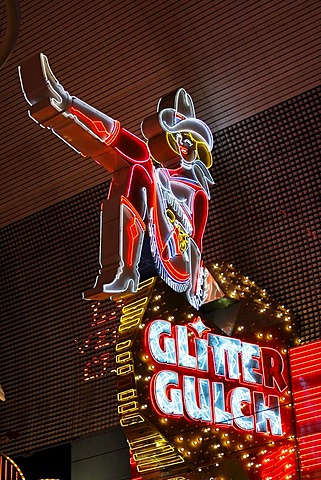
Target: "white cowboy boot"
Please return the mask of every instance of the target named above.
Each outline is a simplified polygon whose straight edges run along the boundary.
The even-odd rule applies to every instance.
[[[96,279],[95,285],[92,290],[86,291],[83,295],[84,298],[90,300],[102,300],[121,293],[137,291],[139,280],[139,275],[138,266],[140,261],[144,235],[146,228],[145,223],[132,205],[125,197],[121,197],[119,225],[118,223],[119,233],[110,227],[115,226],[116,220],[104,224],[102,214],[101,235],[101,253],[100,258],[101,268],[100,273]],[[108,242],[112,242],[118,242],[118,254],[114,259],[114,263],[111,264],[112,259],[109,248],[105,248]]]

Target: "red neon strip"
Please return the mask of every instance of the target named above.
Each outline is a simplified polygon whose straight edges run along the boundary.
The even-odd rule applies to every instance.
[[[300,397],[293,395],[294,400],[295,404],[299,406],[303,404],[316,404],[319,400],[320,402],[320,396],[321,392],[319,391],[316,392],[309,397],[307,398],[308,393],[307,392],[306,397],[300,396]]]
[[[308,358],[314,357],[318,357],[318,354],[319,356],[321,352],[321,348],[320,350],[312,350],[309,352],[305,352],[305,356],[306,355],[308,354]],[[293,359],[292,357],[292,361],[293,361],[297,364],[304,364],[306,359],[307,358],[301,358],[301,355],[299,359]]]
[[[321,392],[321,388],[320,385],[317,385],[314,387],[305,388],[304,390],[298,390],[294,392],[293,391],[293,395],[301,395],[305,398],[306,398],[308,394],[309,396],[311,391],[312,392],[311,395],[315,395]],[[316,390],[315,392],[312,390]]]
[[[179,241],[179,232],[177,228],[178,227],[174,227],[173,235],[173,239],[175,246],[175,250],[178,252],[180,252]]]
[[[299,445],[301,441],[311,443],[317,441],[321,442],[321,433],[319,432],[315,433],[309,434],[303,437],[299,437],[298,439]]]
[[[299,453],[301,469],[303,471],[311,472],[320,467],[321,465],[321,456],[320,445],[321,433],[319,432],[316,434],[311,434],[306,437],[301,437],[298,439]],[[316,445],[312,444],[316,443]]]
[[[310,360],[312,361],[308,360],[302,364],[302,368],[301,366],[298,368],[292,368],[292,373],[297,374],[305,370],[308,370],[314,367],[311,371],[312,372],[316,371],[315,368],[316,361],[321,357],[315,357],[317,358]],[[308,364],[312,363],[311,364],[311,365]]]
[[[321,349],[321,340],[317,341],[316,341],[305,344],[298,347],[293,348],[292,350],[296,350],[295,351],[300,349],[301,350],[307,347],[308,346],[312,346],[312,345],[316,347],[319,346],[320,346]]]
[[[308,346],[311,347],[313,347],[311,346],[316,347],[320,346],[321,349],[321,340],[312,342],[296,347],[295,347],[291,350],[295,350],[295,351],[304,349]]]
[[[314,356],[321,352],[321,349],[311,348],[312,347],[308,348],[303,352],[299,354],[291,353],[290,352],[290,356],[291,360],[295,362],[300,363],[304,362],[304,360],[303,356]]]
[[[293,392],[293,396],[295,397],[297,395],[302,395],[304,399],[305,398],[309,398],[318,394],[319,393],[321,393],[321,387],[319,386],[315,386],[317,387],[312,387],[302,390],[298,390],[297,392]],[[314,390],[318,390],[310,395],[308,392],[310,392]]]
[[[321,411],[321,408],[315,410],[316,407],[321,407],[321,403],[319,403],[319,404],[310,402],[306,405],[305,404],[301,405],[294,405],[296,406],[297,416],[301,416],[306,414],[305,410],[311,411],[311,408],[314,408],[314,412],[318,412]]]
[[[305,451],[308,449],[312,449],[319,448],[320,443],[320,439],[319,439],[312,442],[308,442],[303,444],[301,443],[299,443],[299,448],[301,451],[301,449]]]
[[[321,450],[320,439],[315,439],[317,440],[310,441],[304,444],[300,444],[299,442],[299,448],[303,450],[308,450],[306,449],[312,448],[315,452],[315,449],[320,449],[317,451],[317,454],[319,450],[320,454],[321,452]],[[313,443],[316,443],[316,445],[313,445]],[[302,438],[304,438],[303,436]]]
[[[295,409],[298,414],[305,411],[305,410],[314,408],[321,407],[320,400],[315,398],[315,400],[313,401],[307,400],[306,402],[302,401],[298,402],[294,401],[294,405]]]
[[[311,370],[311,368],[310,366],[303,368],[302,367],[301,371],[302,372],[295,375],[293,374],[292,376],[293,378],[297,378],[310,375],[313,373],[319,373],[320,371],[320,369]],[[303,370],[309,370],[309,372],[304,375],[302,373]],[[293,372],[293,370],[291,371]]]
[[[274,475],[278,475],[277,474],[282,472],[283,470],[282,466],[277,468],[274,468],[274,466],[272,466],[267,469],[266,467],[265,470],[264,474],[266,475],[270,475],[268,474],[273,473]],[[281,467],[281,471],[280,469]]]
[[[314,449],[311,449],[307,451],[302,451],[301,447],[299,450],[299,455],[302,462],[306,462],[313,461],[313,459],[317,461],[320,461],[321,459],[321,452]]]
[[[264,475],[269,476],[272,474],[274,479],[279,478],[285,478],[283,477],[276,477],[276,475],[280,475],[283,474],[285,470],[285,466],[290,460],[287,459],[282,462],[283,463],[276,468],[275,467],[275,463],[267,468],[265,466],[264,471]],[[293,471],[294,464],[293,466],[291,463],[291,468],[290,466],[287,470],[287,474],[295,473]]]
[[[121,197],[121,204],[122,204],[126,205],[138,221],[140,224],[141,227],[145,232],[146,228],[145,224],[140,215],[133,205],[132,204],[126,197],[122,196]]]
[[[312,417],[307,417],[303,419],[298,419],[297,422],[298,424],[307,423],[310,421],[315,421],[316,419],[316,417],[310,416]]]
[[[113,127],[111,132],[108,131],[102,121],[99,120],[97,121],[92,120],[92,119],[79,110],[71,106],[70,108],[70,112],[75,115],[79,118],[85,121],[92,126],[93,130],[98,134],[106,134],[107,138],[102,141],[108,146],[113,142],[118,135],[120,130],[120,123],[114,119]]]
[[[273,467],[270,469],[270,473],[273,473],[274,475],[278,475],[282,473],[284,473],[284,469],[285,463],[281,464],[278,468]]]
[[[321,465],[321,461],[316,463],[311,464],[310,462],[310,464],[306,461],[302,461],[301,464],[302,469],[305,468],[309,468],[319,466]],[[313,461],[313,459],[310,460]]]
[[[138,221],[136,217],[133,217],[132,222],[128,225],[128,229],[127,231],[129,244],[128,249],[127,261],[129,267],[132,267],[133,263],[134,251],[135,241],[136,239],[139,235],[139,231],[137,227],[136,222]]]
[[[320,404],[312,403],[312,402],[308,404],[302,404],[296,405],[296,410],[301,412],[297,414],[301,416],[305,414],[304,410],[309,409],[307,410],[310,410],[309,414],[310,413],[320,412],[321,410],[321,409],[316,407],[320,407]],[[312,407],[313,408],[313,412],[311,412]]]
[[[321,406],[321,400],[319,396],[320,394],[320,392],[318,392],[317,395],[314,395],[313,398],[306,398],[300,397],[299,399],[294,397],[294,403],[297,410],[304,408],[315,406]]]
[[[318,454],[320,459],[321,451],[321,450],[316,450],[316,448],[319,448],[318,445],[314,446],[312,445],[308,445],[310,446],[300,447],[299,446],[300,456],[312,457],[310,456],[313,455]]]
[[[311,414],[309,417],[307,412],[305,413],[301,413],[296,416],[302,416],[300,417],[305,416],[307,418],[311,419],[315,419],[316,417],[315,413],[321,412],[321,410],[320,409],[315,412],[310,412]],[[303,419],[302,419],[297,420],[302,422]],[[320,420],[321,422],[321,419],[319,419]]]
[[[172,264],[170,260],[166,260],[162,259],[163,263],[166,265],[166,269],[170,274],[170,275],[178,281],[180,282],[184,282],[188,280],[189,276],[189,274],[187,273],[181,272],[175,268]]]
[[[318,397],[318,394],[319,396],[321,392],[321,388],[318,386],[314,387],[308,388],[304,390],[298,391],[293,392],[293,396],[299,400],[314,397]]]
[[[299,444],[299,446],[300,450],[305,451],[312,448],[313,449],[318,448],[320,453],[321,453],[320,440],[316,440],[312,442],[311,442],[308,444]],[[316,443],[315,444],[315,445],[312,444]]]
[[[316,357],[316,359],[313,359],[310,363],[310,361],[305,362],[304,367],[303,364],[298,368],[292,368],[292,374],[293,378],[295,375],[296,377],[301,376],[306,376],[316,371],[315,366],[320,357]],[[307,373],[303,373],[307,370],[309,371]]]
[[[316,460],[320,459],[321,461],[321,453],[320,451],[317,451],[313,449],[313,451],[311,451],[308,453],[301,453],[301,448],[300,450],[300,457],[308,457],[310,458],[312,454],[314,456],[312,457]],[[319,454],[318,457],[316,457],[316,454]]]
[[[305,355],[309,352],[314,351],[320,349],[321,352],[321,341],[315,341],[317,342],[313,342],[313,344],[309,343],[310,344],[303,345],[299,347],[295,347],[289,351],[290,357],[295,357],[300,356],[301,358],[302,354],[306,354]]]
[[[312,458],[309,460],[302,460],[301,462],[302,466],[306,467],[307,466],[311,466],[314,465],[312,466],[320,465],[321,463],[321,457],[317,458]],[[311,464],[311,462],[315,462],[312,465]]]

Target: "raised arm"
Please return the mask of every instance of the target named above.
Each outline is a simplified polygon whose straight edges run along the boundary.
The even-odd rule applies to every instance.
[[[25,97],[30,106],[29,114],[36,122],[49,129],[83,156],[89,156],[93,158],[111,173],[126,167],[128,163],[148,161],[149,157],[148,148],[144,142],[121,127],[120,123],[75,97],[70,96],[64,89],[52,72],[47,58],[43,53],[24,62],[19,68],[21,86]]]

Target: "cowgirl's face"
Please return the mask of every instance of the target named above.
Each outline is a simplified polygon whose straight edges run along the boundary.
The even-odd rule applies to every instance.
[[[198,157],[196,143],[191,134],[183,132],[182,133],[178,133],[176,136],[176,141],[181,158],[185,160],[186,162],[191,163],[197,159]]]

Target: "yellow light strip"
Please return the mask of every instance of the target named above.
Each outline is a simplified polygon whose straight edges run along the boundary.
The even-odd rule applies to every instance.
[[[118,367],[116,371],[117,375],[121,376],[122,375],[127,375],[132,372],[134,371],[133,365],[131,364],[125,364],[127,365],[123,365],[119,367]]]
[[[185,461],[180,455],[175,454],[171,456],[167,456],[163,459],[162,457],[161,459],[159,454],[158,453],[155,457],[154,462],[146,463],[140,463],[137,465],[137,469],[139,473],[143,473],[150,472],[164,468],[186,462]]]
[[[143,308],[147,303],[148,299],[149,298],[145,296],[145,297],[139,299],[124,306],[122,310],[123,315],[132,314],[133,311],[137,311],[139,308],[140,313],[142,313]]]
[[[143,436],[142,436],[137,440],[129,441],[131,449],[138,448],[139,448],[140,445],[144,446],[146,444],[155,441],[159,441],[163,439],[164,440],[161,434],[159,433],[152,433],[150,436],[150,434]]]
[[[116,351],[124,350],[125,349],[130,347],[132,342],[131,340],[125,340],[125,341],[117,343],[116,347]]]
[[[139,406],[137,388],[127,388],[132,385],[136,385],[136,381],[134,375],[134,355],[132,351],[133,343],[132,338],[136,331],[138,331],[141,324],[156,280],[153,278],[141,283],[136,294],[122,298],[125,303],[122,308],[122,314],[120,319],[119,334],[119,341],[116,347],[116,351],[121,352],[116,357],[116,362],[123,365],[117,366],[117,375],[122,378],[117,382],[118,390],[118,410],[120,417],[120,424],[124,429],[139,472],[143,473],[154,472],[167,467],[185,462],[184,458],[175,449],[156,428],[149,423],[139,412]],[[173,480],[185,480],[185,477],[173,477]],[[139,423],[139,429],[133,426]]]
[[[146,280],[142,282],[141,281],[137,290],[137,292],[141,292],[144,289],[154,284],[156,280],[156,278],[154,277],[151,278]]]
[[[135,389],[130,389],[123,392],[118,393],[117,397],[120,402],[126,401],[132,398],[137,398],[137,390]]]
[[[132,353],[129,351],[128,351],[121,353],[116,356],[116,363],[122,363],[126,362],[130,360],[132,360]]]
[[[119,414],[131,413],[138,410],[138,403],[137,401],[134,401],[118,406],[118,410]]]
[[[133,455],[134,460],[138,462],[143,462],[150,459],[151,457],[151,452],[154,452],[152,456],[153,458],[157,453],[157,457],[161,456],[167,455],[173,452],[174,448],[170,445],[164,445],[166,446],[156,448],[155,446],[150,446],[149,448],[145,448],[143,452],[138,452]]]
[[[122,427],[126,427],[134,425],[138,423],[142,423],[146,421],[145,420],[141,415],[137,414],[130,414],[120,420],[120,423]]]
[[[122,333],[126,331],[132,329],[138,325],[139,325],[140,321],[141,321],[140,317],[134,318],[133,319],[130,315],[129,318],[126,323],[122,322],[122,316],[120,321],[124,324],[121,324],[119,327],[119,332]]]

